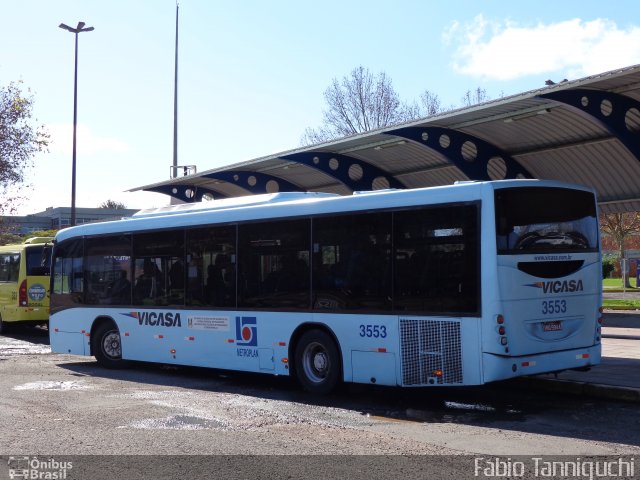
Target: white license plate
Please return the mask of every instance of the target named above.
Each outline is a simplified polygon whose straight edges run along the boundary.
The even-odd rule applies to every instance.
[[[560,331],[562,330],[562,326],[561,321],[553,321],[551,322],[543,322],[543,331],[547,332],[556,331]]]

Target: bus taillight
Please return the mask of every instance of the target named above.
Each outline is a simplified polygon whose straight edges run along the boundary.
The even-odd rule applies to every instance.
[[[506,336],[505,337],[506,331],[506,327],[504,326],[505,320],[504,316],[502,314],[498,314],[496,317],[496,321],[499,326],[497,331],[500,336],[500,343],[501,345],[506,347],[508,343]],[[508,348],[504,350],[508,352]]]
[[[19,288],[19,306],[23,307],[28,306],[27,291],[27,281],[25,278],[21,284]]]

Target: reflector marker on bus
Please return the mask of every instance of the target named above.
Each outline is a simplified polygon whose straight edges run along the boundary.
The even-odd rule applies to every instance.
[[[583,353],[585,354],[580,354],[576,355],[576,359],[584,359],[589,358],[590,354],[588,353]]]
[[[57,329],[56,327],[54,330],[55,333],[58,333],[59,331],[58,327]]]
[[[154,338],[157,339],[163,339],[165,338],[164,335],[160,334],[158,335],[154,335]]]
[[[283,364],[288,364],[288,360],[289,362],[288,358],[282,358],[281,361]]]
[[[524,361],[526,362],[522,362],[521,365],[522,367],[526,367],[535,366],[536,364],[536,362],[534,361]]]
[[[195,339],[195,337],[193,336],[189,336],[185,337],[185,340],[190,341],[194,341]]]
[[[227,338],[226,343],[235,343],[235,339],[228,339]]]
[[[385,348],[379,348],[375,349],[376,352],[381,353],[386,353],[387,351],[387,349]]]
[[[276,346],[284,347],[286,346],[286,342],[277,342],[273,344]]]
[[[124,335],[126,337],[130,336],[130,333],[129,332],[125,332]]]

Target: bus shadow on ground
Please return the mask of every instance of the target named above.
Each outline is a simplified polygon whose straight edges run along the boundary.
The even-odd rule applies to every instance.
[[[50,345],[48,329],[44,326],[38,325],[17,325],[15,326],[11,326],[9,330],[2,333],[2,337],[4,337],[40,345]]]
[[[635,405],[564,394],[544,392],[518,387],[509,382],[502,382],[476,387],[444,387],[435,389],[419,388],[412,389],[350,384],[344,385],[333,394],[319,397],[304,392],[292,378],[251,373],[222,371],[213,369],[132,362],[127,369],[108,370],[101,367],[95,362],[88,361],[73,363],[59,363],[59,367],[70,371],[73,375],[105,378],[138,384],[155,385],[254,397],[258,399],[297,403],[314,407],[328,407],[348,410],[376,421],[405,422],[424,425],[448,423],[519,432],[616,443],[640,446],[640,432],[627,427],[640,423],[640,413]],[[621,432],[625,432],[625,438],[621,438]]]

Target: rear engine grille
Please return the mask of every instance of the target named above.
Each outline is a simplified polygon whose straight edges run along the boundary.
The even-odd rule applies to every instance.
[[[400,326],[403,386],[459,384],[463,383],[460,329],[460,323],[455,321],[417,320],[409,319],[400,319]]]

